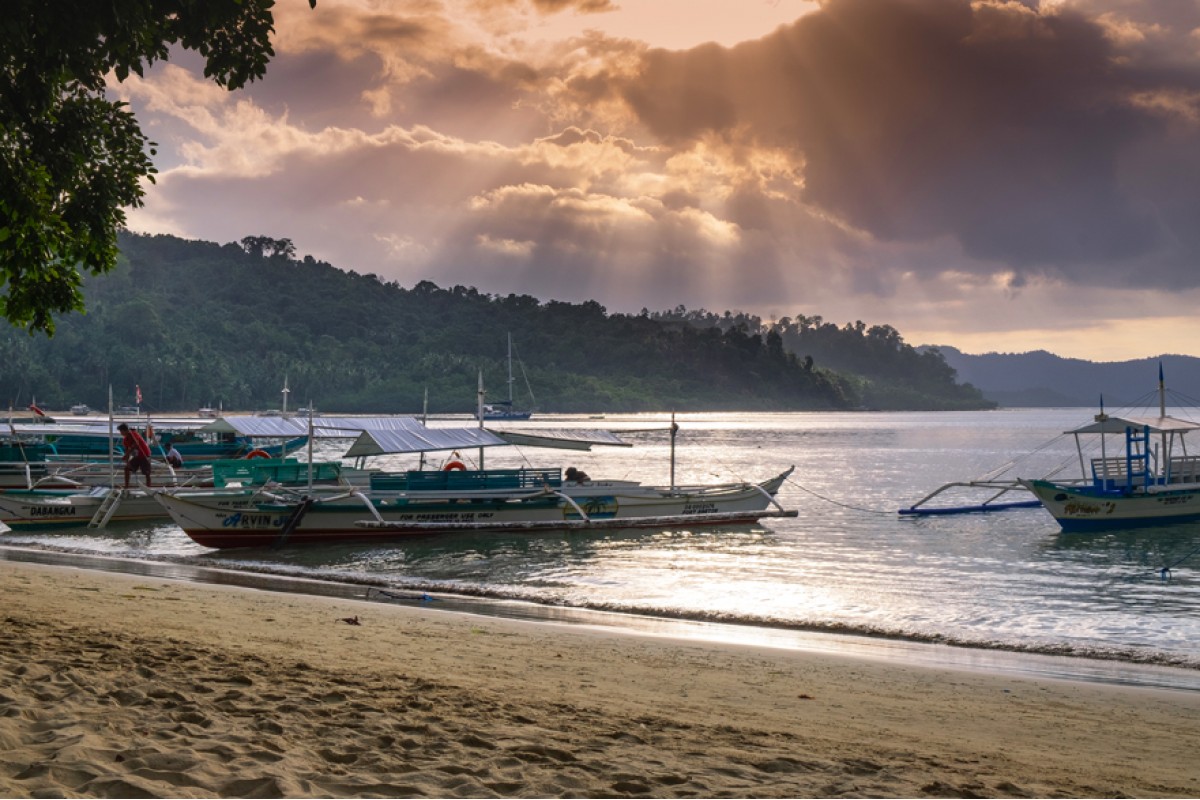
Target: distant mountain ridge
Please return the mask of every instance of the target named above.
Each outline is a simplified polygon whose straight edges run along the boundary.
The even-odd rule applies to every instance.
[[[1178,355],[1170,355],[1119,362],[1095,362],[1058,356],[1042,350],[1015,354],[1008,353],[966,354],[954,347],[942,345],[937,347],[948,365],[955,369],[959,380],[970,383],[983,392],[986,398],[1003,406],[1018,407],[1075,406],[1098,407],[1102,395],[1106,408],[1111,410],[1130,405],[1141,405],[1145,395],[1156,393],[1159,363],[1163,367],[1168,395],[1168,404],[1185,404],[1189,400],[1200,406],[1200,358]]]

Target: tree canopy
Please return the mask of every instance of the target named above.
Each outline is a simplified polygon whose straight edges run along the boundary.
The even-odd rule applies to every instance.
[[[769,323],[742,313],[611,314],[598,302],[569,303],[514,294],[493,296],[465,286],[442,288],[426,280],[410,288],[289,254],[290,240],[250,237],[223,245],[122,233],[119,266],[107,275],[84,277],[88,314],[62,317],[56,337],[30,337],[15,327],[0,331],[0,386],[8,391],[3,400],[20,409],[36,398],[43,407],[62,410],[79,401],[103,409],[110,384],[117,404],[132,403],[134,386],[141,386],[147,411],[194,411],[199,405],[241,410],[279,408],[286,378],[293,407],[313,402],[325,412],[419,413],[427,390],[431,413],[470,412],[475,408],[477,377],[482,369],[489,400],[507,398],[507,334],[512,333],[516,355],[516,404],[542,412],[717,411],[848,409],[863,407],[930,409],[989,407],[977,390],[959,384],[939,354],[918,356],[890,327],[834,326],[828,340],[796,339],[792,321]],[[859,367],[857,372],[829,369],[832,362]]]
[[[171,46],[195,51],[205,59],[204,76],[233,91],[262,76],[272,55],[273,0],[56,0],[7,0],[0,18],[0,289],[0,314],[14,325],[53,336],[56,313],[84,310],[81,270],[100,275],[115,267],[118,250],[117,231],[125,224],[124,208],[140,206],[144,193],[141,180],[154,178],[153,148],[126,105],[105,95],[108,76],[121,80],[169,57]]]

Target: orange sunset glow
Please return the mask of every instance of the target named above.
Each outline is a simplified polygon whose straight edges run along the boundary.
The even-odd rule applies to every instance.
[[[265,79],[233,95],[206,82],[188,53],[109,88],[131,104],[158,148],[159,179],[130,219],[131,230],[226,242],[251,234],[291,238],[299,253],[410,286],[422,281],[575,302],[594,299],[613,312],[675,307],[746,310],[767,318],[818,314],[829,320],[892,324],[913,344],[948,344],[970,352],[1044,350],[1103,361],[1173,352],[1200,355],[1200,326],[1193,314],[1200,274],[1200,5],[1172,1],[767,0],[688,2],[684,0],[318,1],[316,8],[287,0],[276,7],[275,55]]]

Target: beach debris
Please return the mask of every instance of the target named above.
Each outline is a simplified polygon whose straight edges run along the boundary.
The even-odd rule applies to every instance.
[[[361,623],[358,616],[356,615],[352,617],[340,618],[339,621],[351,625],[359,626]]]
[[[438,599],[424,592],[417,594],[413,594],[403,593],[375,588],[371,588],[367,590],[366,598],[370,599],[372,592],[392,600],[415,600],[423,603],[436,601],[434,600]]]

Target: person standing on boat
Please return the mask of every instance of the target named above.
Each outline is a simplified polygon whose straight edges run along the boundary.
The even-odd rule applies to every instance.
[[[137,431],[132,429],[125,423],[120,423],[118,429],[122,435],[122,443],[125,461],[124,472],[124,488],[128,490],[131,472],[135,470],[142,472],[146,480],[146,487],[152,486],[150,457],[151,453],[150,447],[145,440]]]

